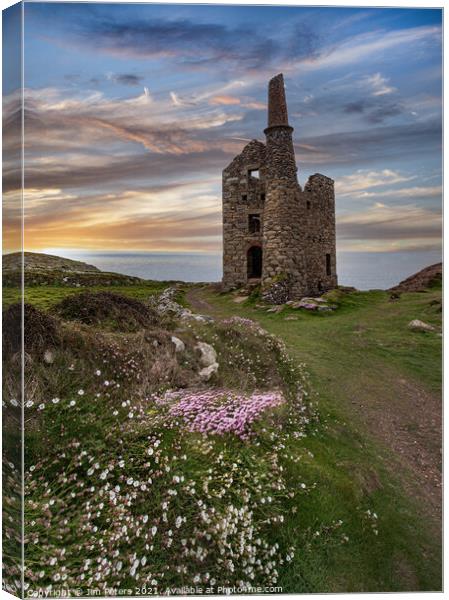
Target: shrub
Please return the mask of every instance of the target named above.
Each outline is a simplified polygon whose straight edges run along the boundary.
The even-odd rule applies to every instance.
[[[153,309],[136,299],[109,292],[86,292],[67,297],[54,308],[63,319],[78,321],[87,325],[104,325],[119,331],[134,331],[154,325],[158,322],[158,315]]]

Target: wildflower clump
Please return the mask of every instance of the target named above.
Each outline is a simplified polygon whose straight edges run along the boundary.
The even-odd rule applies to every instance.
[[[100,330],[98,321],[81,325],[62,321],[61,346],[55,349],[55,362],[47,363],[38,355],[29,357],[29,372],[33,375],[26,383],[24,406],[27,442],[25,462],[25,530],[26,558],[24,575],[29,595],[40,589],[50,596],[73,588],[105,595],[110,588],[136,590],[146,585],[146,595],[182,593],[186,586],[202,586],[217,594],[219,587],[238,587],[251,591],[254,587],[275,585],[296,554],[286,523],[302,500],[304,490],[286,474],[286,466],[297,460],[292,444],[307,434],[313,417],[307,402],[303,371],[291,362],[279,341],[257,327],[242,327],[242,323],[196,323],[183,329],[184,352],[176,352],[170,331],[146,323],[144,331],[121,333]],[[212,343],[221,366],[213,387],[198,380],[198,342]],[[20,403],[12,392],[5,403],[9,411],[18,410]]]
[[[155,399],[156,404],[169,404],[168,414],[172,417],[179,417],[182,423],[186,424],[188,431],[221,435],[228,433],[234,434],[243,439],[248,438],[251,432],[251,426],[263,413],[284,403],[285,399],[280,391],[243,393],[230,390],[218,389],[207,389],[198,391],[186,390],[169,391],[163,396]]]

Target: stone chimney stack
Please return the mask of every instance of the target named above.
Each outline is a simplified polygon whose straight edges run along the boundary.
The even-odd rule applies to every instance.
[[[292,136],[293,128],[289,125],[283,75],[279,74],[270,80],[268,88],[268,126],[264,132],[266,136],[266,167],[267,171],[266,194],[264,213],[263,236],[264,257],[262,275],[262,293],[265,298],[267,293],[275,303],[282,303],[287,298],[300,296],[305,287],[306,282],[305,277],[306,269],[304,249],[304,240],[300,230],[300,224],[302,220],[301,204],[299,196],[300,190],[297,179],[297,170]],[[277,289],[273,296],[272,289]]]
[[[279,74],[270,80],[268,88],[268,126],[264,131],[266,136],[267,154],[267,165],[270,178],[275,179],[288,179],[297,182],[297,178],[296,174],[297,170],[293,145],[292,134],[294,130],[288,123],[288,116],[283,75]]]
[[[286,101],[283,74],[281,73],[272,78],[269,83],[268,94],[268,128],[275,126],[289,126],[288,121],[287,103]]]

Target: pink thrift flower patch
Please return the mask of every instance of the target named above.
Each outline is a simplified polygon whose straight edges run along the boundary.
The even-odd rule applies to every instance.
[[[196,390],[181,390],[168,392],[161,398],[157,399],[158,404],[169,404],[169,416],[176,418],[181,418],[190,431],[211,434],[221,435],[232,433],[243,439],[249,437],[251,430],[251,426],[266,410],[279,406],[285,402],[283,394],[279,391],[244,393],[221,389]]]

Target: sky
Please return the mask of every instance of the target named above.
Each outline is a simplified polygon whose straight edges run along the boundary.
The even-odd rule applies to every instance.
[[[131,251],[221,252],[221,172],[252,138],[265,140],[267,81],[278,72],[284,73],[290,123],[293,127],[300,185],[304,185],[310,175],[318,171],[336,180],[337,250],[351,252],[384,252],[437,250],[441,247],[442,13],[440,9],[346,8],[195,5],[43,3],[25,3],[24,85],[25,121],[25,250],[65,249]],[[17,94],[15,77],[4,83],[6,156],[13,156],[17,146]],[[17,208],[17,163],[6,161],[4,175],[5,206]],[[15,218],[4,238],[13,247]]]

